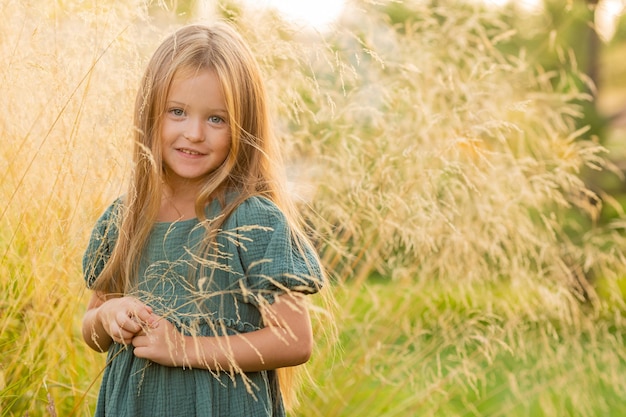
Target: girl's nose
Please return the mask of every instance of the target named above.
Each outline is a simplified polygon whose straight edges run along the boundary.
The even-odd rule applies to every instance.
[[[190,120],[186,125],[183,135],[187,140],[194,142],[199,142],[204,140],[203,121]]]

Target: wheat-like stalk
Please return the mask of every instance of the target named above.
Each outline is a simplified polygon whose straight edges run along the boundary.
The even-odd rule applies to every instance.
[[[294,190],[332,278],[339,343],[322,336],[331,319],[322,306],[312,309],[316,333],[321,336],[308,370],[310,378],[302,393],[308,398],[293,414],[302,416],[619,415],[624,411],[624,275],[624,219],[605,225],[595,223],[601,203],[612,199],[590,191],[581,175],[581,169],[612,170],[606,150],[575,125],[582,112],[576,101],[588,99],[568,77],[538,69],[525,53],[504,53],[498,44],[517,34],[492,10],[451,0],[438,2],[354,1],[338,26],[330,33],[309,33],[263,13],[251,13],[236,2],[219,2],[216,13],[232,18],[253,47],[265,73]],[[148,55],[173,26],[198,17],[180,15],[171,3],[135,1],[29,3],[10,1],[0,6],[0,95],[0,135],[4,145],[0,157],[0,415],[90,415],[105,358],[90,351],[81,340],[80,325],[86,299],[79,263],[94,221],[110,201],[122,192],[129,165],[132,106],[137,83]],[[566,50],[555,51],[566,65],[574,66]]]

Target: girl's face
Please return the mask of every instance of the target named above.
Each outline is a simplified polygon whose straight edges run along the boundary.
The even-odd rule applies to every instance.
[[[178,184],[202,183],[206,176],[216,170],[224,161],[229,153],[231,140],[226,104],[218,78],[214,71],[204,69],[190,76],[177,76],[173,79],[166,104],[166,110],[162,125],[161,136],[164,162],[169,186],[175,189]]]

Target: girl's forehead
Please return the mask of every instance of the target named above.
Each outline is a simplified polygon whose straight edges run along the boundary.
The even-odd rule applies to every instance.
[[[198,78],[203,78],[206,82],[206,77],[202,77],[207,74],[210,74],[210,79],[214,86],[221,90],[223,89],[221,80],[217,71],[211,68],[203,67],[199,68],[195,67],[193,68],[184,68],[177,71],[173,74],[167,89],[167,96],[170,96],[176,88],[182,84],[187,84],[187,81]]]
[[[225,111],[227,107],[222,87],[215,71],[209,70],[201,70],[201,71],[188,74],[182,74],[173,78],[168,91],[165,103],[174,102],[191,106],[200,109],[208,106],[213,109],[219,109]]]
[[[205,72],[211,72],[216,75],[218,75],[218,73],[214,68],[206,66],[186,66],[177,69],[173,72],[171,83],[195,77]]]

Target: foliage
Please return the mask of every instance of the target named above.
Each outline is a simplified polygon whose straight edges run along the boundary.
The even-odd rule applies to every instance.
[[[308,416],[583,416],[621,416],[626,410],[622,400],[626,388],[622,376],[626,368],[623,328],[612,327],[609,322],[571,313],[578,308],[575,300],[566,300],[552,289],[527,286],[513,287],[502,283],[468,286],[461,284],[456,288],[444,287],[434,282],[424,282],[414,286],[399,286],[380,283],[367,283],[359,289],[342,288],[337,293],[341,306],[343,361],[315,360],[315,374],[321,386],[301,413]],[[568,321],[563,320],[564,313],[570,317]],[[572,309],[567,314],[561,309]]]
[[[395,415],[598,415],[623,414],[624,330],[624,221],[619,214],[610,224],[597,224],[599,198],[580,178],[581,169],[612,170],[604,149],[577,123],[582,115],[581,73],[543,70],[523,50],[503,48],[516,37],[505,14],[450,0],[434,2],[353,2],[335,30],[321,34],[281,22],[275,14],[251,13],[235,2],[221,2],[217,13],[232,19],[252,45],[266,75],[296,197],[300,199],[335,284],[340,347],[322,340],[309,369],[318,386],[307,386],[307,400],[296,414],[304,416]],[[0,415],[90,415],[104,359],[87,349],[78,332],[86,300],[79,261],[95,218],[120,191],[128,168],[131,111],[137,80],[149,54],[164,35],[184,19],[165,9],[166,3],[126,2],[56,2],[44,5],[9,0],[0,7],[0,55],[6,64],[0,70],[0,136],[9,146],[0,151],[0,350]]]
[[[606,150],[585,136],[586,129],[576,130],[576,119],[582,115],[576,100],[585,95],[556,72],[535,72],[522,55],[507,55],[495,47],[514,33],[490,10],[420,7],[408,16],[419,16],[389,27],[375,8],[351,13],[354,22],[346,21],[328,45],[339,62],[349,63],[349,71],[339,66],[336,77],[317,77],[321,92],[332,96],[335,114],[325,123],[321,96],[313,123],[300,123],[293,137],[312,137],[311,147],[321,161],[316,178],[321,186],[312,204],[328,225],[328,236],[341,235],[344,242],[326,253],[340,277],[356,275],[359,280],[374,271],[401,280],[432,276],[447,282],[499,279],[503,276],[521,280],[545,280],[571,285],[572,268],[588,273],[613,274],[622,258],[619,247],[609,243],[622,241],[619,232],[602,238],[615,252],[607,255],[583,244],[608,231],[582,227],[579,218],[595,219],[599,210],[597,197],[578,176],[583,166],[600,170],[610,166],[604,158]],[[573,211],[582,214],[577,218],[566,216]]]

